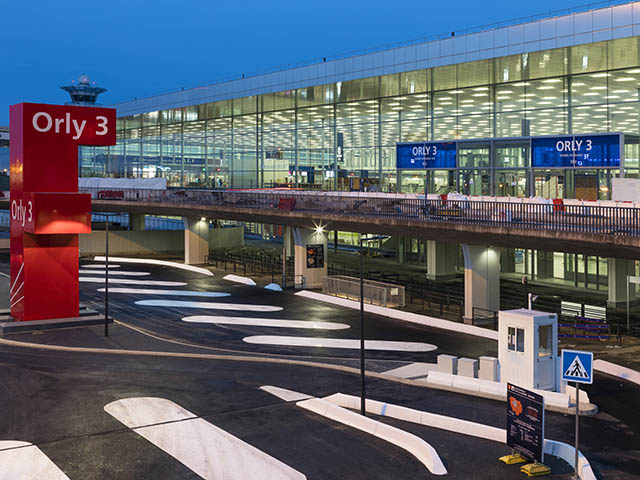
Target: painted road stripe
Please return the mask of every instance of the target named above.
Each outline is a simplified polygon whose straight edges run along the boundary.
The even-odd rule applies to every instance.
[[[84,265],[80,267],[83,268],[90,268],[95,269],[99,268],[104,269],[106,264],[90,264],[88,265]],[[120,265],[110,263],[109,265],[109,269],[116,268],[120,268]]]
[[[111,260],[123,263],[128,263],[145,264],[165,266],[194,272],[209,276],[213,276],[212,272],[204,268],[175,262],[151,259],[130,258],[122,257],[110,257]],[[93,261],[104,262],[105,260],[105,256],[95,256]]]
[[[110,275],[133,276],[146,276],[151,274],[148,272],[126,271],[117,270],[119,271],[110,272]],[[98,269],[91,270],[83,270],[79,270],[79,274],[98,275],[105,275],[107,270],[96,270]]]
[[[271,336],[264,335],[262,336],[251,336],[243,338],[244,342],[254,344],[324,348],[360,349],[360,340],[354,339],[336,339],[313,337]],[[437,346],[426,343],[391,341],[371,340],[365,340],[365,350],[372,350],[398,351],[417,352],[426,352],[436,350]]]
[[[304,480],[306,476],[267,454],[166,399],[149,397],[121,399],[106,405],[103,409],[122,423],[205,479],[217,480],[278,479]]]
[[[207,297],[225,297],[230,296],[230,293],[222,292],[209,292],[203,291],[181,290],[150,289],[139,288],[141,289],[134,288],[115,287],[109,289],[109,293],[116,293],[137,294],[167,296],[184,296]],[[105,288],[99,288],[98,292],[104,292]]]
[[[28,442],[16,441],[0,441],[0,480],[39,480],[43,479],[52,480],[70,480],[38,447]]]
[[[109,284],[131,284],[135,285],[158,286],[183,286],[188,284],[185,282],[157,281],[146,280],[124,279],[118,279],[109,277]],[[98,283],[105,284],[105,278],[95,277],[80,277],[78,281],[83,282]]]
[[[264,385],[258,388],[269,393],[287,402],[295,402],[312,398],[311,396],[306,394],[286,389],[279,387],[268,385]]]
[[[204,309],[231,310],[241,310],[257,312],[271,312],[283,310],[283,307],[267,305],[237,304],[231,303],[201,302],[180,301],[172,300],[141,300],[134,303],[138,305],[166,307],[195,308]]]
[[[263,318],[243,317],[210,316],[188,316],[181,319],[186,322],[249,326],[260,326],[284,328],[297,328],[327,330],[337,330],[351,328],[348,324],[328,322],[321,322],[298,320],[290,320]]]

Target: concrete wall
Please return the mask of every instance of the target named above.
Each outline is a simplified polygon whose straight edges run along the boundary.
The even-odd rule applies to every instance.
[[[217,248],[244,246],[244,227],[231,227],[229,228],[218,228],[209,230],[209,248],[212,249]]]

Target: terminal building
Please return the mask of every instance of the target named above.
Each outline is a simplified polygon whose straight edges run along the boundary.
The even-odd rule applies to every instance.
[[[510,25],[461,33],[367,54],[323,60],[316,63],[117,104],[117,146],[82,148],[81,175],[91,177],[166,178],[169,186],[185,188],[269,188],[286,186],[309,190],[368,191],[495,196],[612,200],[614,178],[640,178],[640,3],[627,3]],[[526,275],[536,279],[591,289],[608,289],[612,259],[565,253],[513,249],[502,252],[502,274]],[[429,263],[437,243],[397,237],[392,244],[399,262]],[[358,243],[352,234],[340,232],[340,241]],[[635,272],[635,265],[617,266],[616,271]],[[437,156],[425,153],[436,147]]]

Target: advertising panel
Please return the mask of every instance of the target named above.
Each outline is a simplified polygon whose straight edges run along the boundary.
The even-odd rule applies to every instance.
[[[507,444],[523,456],[538,462],[542,463],[544,459],[543,455],[544,435],[544,397],[533,392],[509,383],[507,383]]]
[[[324,245],[320,244],[314,244],[306,246],[307,256],[307,268],[324,268]]]
[[[584,167],[588,168],[605,167],[620,167],[620,134],[612,134],[610,135],[584,135],[538,138],[532,138],[532,167],[537,168],[563,168]]]
[[[451,169],[456,167],[456,142],[421,142],[417,143],[398,143],[396,146],[397,169],[421,169],[428,168]]]

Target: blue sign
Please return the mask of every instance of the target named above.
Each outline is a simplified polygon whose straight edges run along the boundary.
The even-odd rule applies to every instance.
[[[586,167],[594,168],[599,167],[620,167],[620,134],[611,135],[583,135],[543,138],[532,138],[532,167],[537,168],[559,168]]]
[[[587,352],[568,350],[562,350],[561,362],[562,368],[562,379],[580,383],[593,384],[593,352]]]
[[[456,168],[456,142],[441,142],[437,143],[431,142],[420,142],[418,143],[400,143],[396,145],[397,161],[397,169],[423,169],[427,168],[450,169]]]

